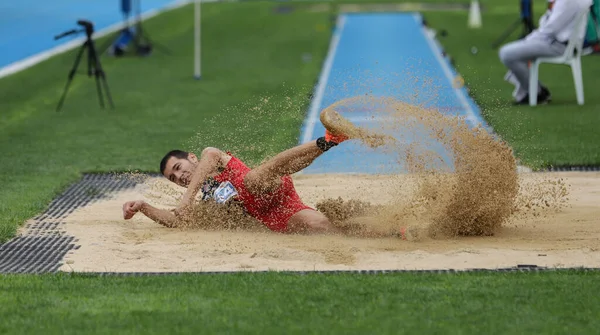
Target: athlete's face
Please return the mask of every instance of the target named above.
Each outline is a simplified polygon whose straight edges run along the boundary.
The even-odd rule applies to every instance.
[[[166,164],[164,171],[164,176],[170,180],[178,185],[183,187],[187,187],[190,183],[193,172],[198,162],[197,158],[194,154],[190,153],[188,157],[183,159],[174,157],[170,157]]]

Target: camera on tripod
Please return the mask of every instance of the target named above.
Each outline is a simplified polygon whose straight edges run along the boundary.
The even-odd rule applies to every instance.
[[[72,68],[69,74],[65,89],[57,107],[57,111],[60,110],[63,104],[70,85],[79,65],[84,51],[87,50],[87,58],[88,62],[87,67],[87,71],[88,77],[95,76],[98,95],[101,107],[104,108],[104,101],[102,91],[102,87],[103,85],[108,99],[112,108],[114,108],[114,106],[106,80],[105,74],[101,66],[92,36],[94,32],[94,27],[93,23],[87,20],[78,20],[77,24],[83,27],[82,29],[73,29],[55,36],[55,40],[63,38],[67,36],[83,32],[85,31],[86,39],[80,48]]]
[[[86,35],[90,36],[93,34],[94,30],[93,24],[89,21],[85,20],[79,20],[78,19],[77,24],[83,26],[86,33]]]

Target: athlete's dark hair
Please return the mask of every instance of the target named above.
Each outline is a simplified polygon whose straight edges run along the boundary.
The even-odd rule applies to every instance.
[[[180,159],[184,159],[188,158],[189,153],[185,151],[179,150],[170,150],[164,157],[161,161],[160,164],[160,168],[161,174],[164,174],[164,169],[165,171],[167,161],[172,157],[175,157]]]

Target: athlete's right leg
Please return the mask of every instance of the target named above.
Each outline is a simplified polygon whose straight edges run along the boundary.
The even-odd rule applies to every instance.
[[[342,228],[337,227],[321,212],[311,209],[304,209],[291,216],[287,223],[287,233],[308,234],[329,234],[344,235],[353,237],[368,238],[386,238],[390,237],[399,238],[403,240],[415,240],[423,233],[423,229],[402,226],[397,229],[392,229],[380,227],[380,228],[368,226],[360,227],[353,227],[349,226]]]
[[[304,209],[294,214],[287,222],[287,233],[312,234],[333,234],[340,233],[340,230],[334,226],[326,216],[320,212],[310,209]]]

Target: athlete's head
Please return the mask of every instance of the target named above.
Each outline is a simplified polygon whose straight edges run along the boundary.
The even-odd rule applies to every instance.
[[[160,171],[166,178],[180,186],[185,187],[189,185],[192,174],[198,161],[198,160],[195,154],[189,152],[178,150],[172,150],[165,155],[160,164]]]

